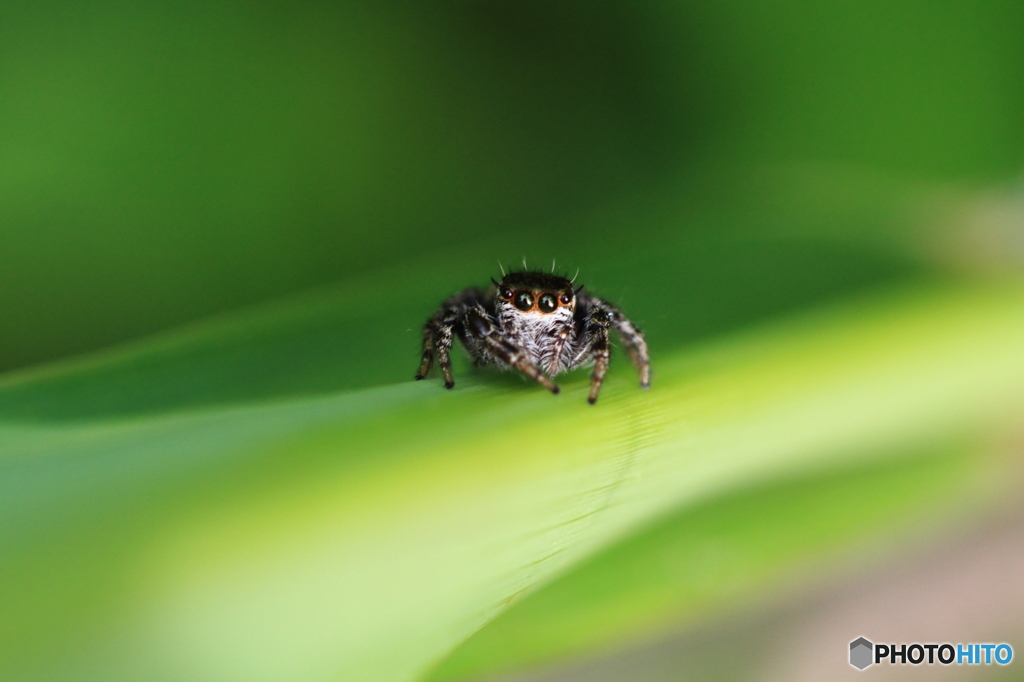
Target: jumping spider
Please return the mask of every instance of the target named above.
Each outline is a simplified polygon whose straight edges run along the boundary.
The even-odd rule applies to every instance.
[[[627,349],[639,373],[641,388],[648,389],[650,376],[648,350],[642,333],[610,303],[581,291],[583,287],[574,287],[572,280],[539,271],[509,272],[486,293],[478,288],[468,288],[446,300],[425,325],[422,361],[415,379],[420,380],[427,376],[436,352],[447,389],[454,386],[450,358],[453,335],[457,335],[477,365],[493,365],[504,370],[518,370],[557,395],[559,387],[549,378],[580,366],[594,364],[588,402],[595,404],[608,367],[610,350],[609,331],[613,327]]]

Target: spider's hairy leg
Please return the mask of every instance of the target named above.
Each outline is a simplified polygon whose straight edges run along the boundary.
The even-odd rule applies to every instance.
[[[494,356],[539,383],[550,391],[555,394],[559,393],[559,387],[534,364],[521,349],[509,341],[500,337],[492,320],[480,308],[472,308],[466,313],[465,324],[467,333],[482,342],[487,350]]]
[[[592,340],[589,350],[594,356],[594,368],[592,374],[588,401],[591,405],[595,404],[608,369],[610,353],[609,335],[610,317],[608,311],[599,309],[595,313],[590,322]]]
[[[420,381],[426,377],[432,365],[434,354],[436,351],[446,387],[450,389],[454,386],[450,360],[450,351],[453,340],[453,330],[457,316],[457,312],[445,306],[424,325],[424,340],[421,364],[415,379]]]
[[[609,317],[623,343],[626,347],[631,359],[639,374],[641,389],[650,389],[650,360],[646,342],[642,332],[618,310],[606,303],[602,302],[604,306],[608,308]]]
[[[429,372],[433,362],[434,348],[435,344],[434,341],[435,333],[429,321],[423,331],[424,340],[421,363],[418,371],[414,378],[416,380],[421,380],[425,379]]]

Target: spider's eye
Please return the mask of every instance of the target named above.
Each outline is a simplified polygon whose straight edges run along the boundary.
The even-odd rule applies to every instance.
[[[572,296],[567,293],[563,293],[560,297],[560,302],[564,305],[569,305],[572,300]]]
[[[553,312],[557,307],[557,303],[554,295],[549,293],[544,293],[538,300],[538,306],[542,312],[547,313]]]
[[[513,293],[511,289],[506,288],[501,290],[500,295],[502,299],[508,300],[512,298]]]
[[[514,303],[515,307],[522,311],[529,311],[533,305],[533,299],[529,292],[523,291],[518,293],[515,297]]]

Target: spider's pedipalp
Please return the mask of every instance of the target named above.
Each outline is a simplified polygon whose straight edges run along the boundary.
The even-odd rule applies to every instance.
[[[493,321],[476,309],[470,309],[466,316],[466,330],[469,335],[477,339],[482,340],[487,350],[495,357],[505,364],[521,372],[542,385],[556,395],[560,390],[557,385],[540,370],[521,349],[509,341],[497,335],[497,328]]]

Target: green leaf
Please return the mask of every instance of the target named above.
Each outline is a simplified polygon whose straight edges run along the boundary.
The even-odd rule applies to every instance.
[[[1014,494],[1007,460],[969,438],[953,439],[909,449],[868,453],[866,458],[791,478],[758,480],[730,492],[701,501],[657,521],[596,555],[512,606],[462,644],[428,676],[429,682],[490,678],[499,673],[524,670],[629,648],[636,640],[720,620],[733,613],[739,618],[799,595],[833,575],[878,561],[890,553],[925,541],[964,525]],[[725,665],[720,662],[706,662],[712,670]]]
[[[173,359],[193,343],[216,348],[217,331],[78,366],[10,378],[0,393],[36,396],[35,415],[16,416],[16,400],[0,429],[0,547],[0,597],[5,615],[0,645],[0,671],[46,679],[413,679],[522,595],[657,519],[748,483],[834,467],[917,443],[995,428],[1020,405],[1024,382],[1024,288],[1013,281],[986,285],[923,285],[872,296],[658,356],[653,390],[639,391],[631,369],[619,361],[596,408],[585,404],[586,376],[567,377],[560,396],[491,376],[460,374],[456,390],[446,393],[433,381],[314,395],[279,395],[260,402],[193,405],[148,414],[113,405],[108,418],[42,418],[46,395],[59,404],[65,379],[103,400],[108,377],[123,377],[141,357]],[[202,364],[176,377],[183,383],[210,380]],[[147,363],[142,363],[134,386],[146,386]]]

